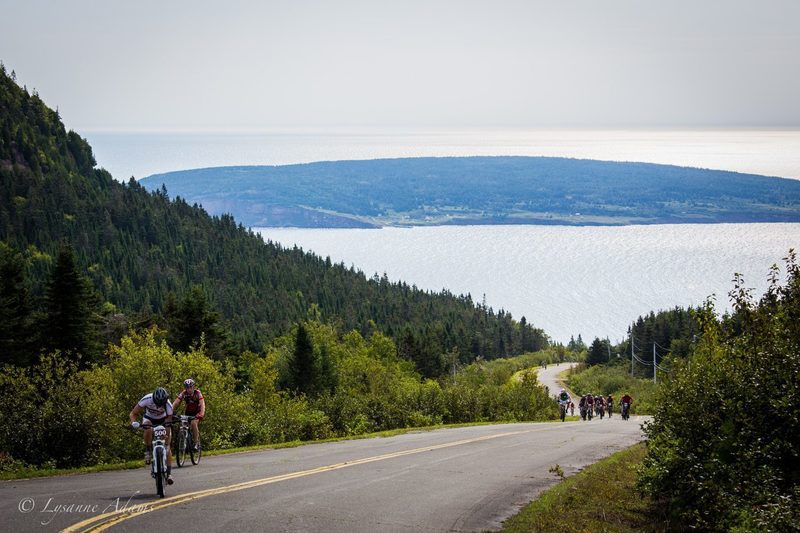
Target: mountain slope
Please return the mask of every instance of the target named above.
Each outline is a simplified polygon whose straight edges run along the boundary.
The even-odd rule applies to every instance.
[[[170,293],[184,294],[194,285],[200,285],[229,324],[240,349],[260,350],[263,344],[306,317],[312,305],[318,306],[323,318],[366,333],[375,327],[394,336],[405,355],[434,374],[440,354],[457,347],[465,360],[477,355],[492,358],[540,347],[547,342],[543,333],[527,324],[514,322],[508,314],[474,305],[471,297],[424,291],[385,279],[373,278],[298,249],[288,250],[264,241],[228,216],[211,217],[202,208],[180,199],[170,200],[164,191],[148,192],[136,182],[117,183],[106,170],[96,169],[91,147],[76,132],[67,132],[58,114],[18,85],[0,67],[0,240],[25,254],[32,295],[40,297],[60,242],[72,243],[79,263],[103,298],[133,322],[133,315],[159,317]]]
[[[179,171],[147,177],[140,182],[151,190],[165,185],[170,192],[201,204],[213,214],[230,213],[247,226],[354,227],[384,225],[455,224],[530,224],[609,225],[659,223],[800,222],[800,181],[731,172],[641,163],[625,163],[557,158],[487,157],[418,158],[325,162],[280,166],[226,167]]]

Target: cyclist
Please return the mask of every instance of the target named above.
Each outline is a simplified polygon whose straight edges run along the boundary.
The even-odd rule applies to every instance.
[[[596,415],[600,415],[601,421],[604,417],[605,411],[605,405],[604,398],[599,395],[595,397],[595,403]]]
[[[561,412],[565,415],[569,404],[571,400],[569,395],[564,388],[561,388],[559,394],[557,398],[558,402]],[[563,421],[563,415],[562,418]]]
[[[629,414],[630,405],[632,404],[633,400],[630,395],[626,393],[621,399],[622,411],[623,418],[627,418]]]
[[[169,400],[167,391],[162,387],[158,387],[151,393],[146,395],[134,406],[129,415],[132,427],[138,429],[140,425],[145,427],[144,435],[145,453],[145,464],[150,464],[152,459],[151,453],[153,426],[164,425],[167,431],[166,446],[169,451],[171,439],[171,424],[173,412],[173,408]],[[167,483],[171,485],[173,481],[171,477],[171,454],[167,452]],[[144,410],[143,419],[141,425],[137,419]]]
[[[612,414],[614,400],[612,395],[610,394],[609,394],[606,400],[608,417],[611,418]]]
[[[586,398],[587,416],[590,421],[593,418],[594,414],[594,396],[590,393],[591,394],[587,394]]]
[[[191,421],[194,451],[198,451],[200,447],[199,426],[199,421],[203,419],[205,414],[205,402],[201,391],[196,386],[195,381],[191,378],[184,380],[184,390],[178,394],[173,404],[173,408],[177,409],[181,402],[186,402],[185,409],[185,414],[196,417]]]

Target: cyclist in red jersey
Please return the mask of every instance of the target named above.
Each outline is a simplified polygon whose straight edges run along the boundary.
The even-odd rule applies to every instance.
[[[626,393],[621,399],[621,413],[623,414],[623,418],[629,417],[630,407],[633,401],[632,397]]]
[[[196,417],[191,420],[191,425],[194,442],[194,449],[198,450],[200,446],[199,421],[203,419],[205,414],[205,402],[201,391],[196,387],[193,379],[189,378],[184,381],[184,390],[178,395],[173,403],[173,409],[177,409],[181,402],[185,402],[185,414]]]

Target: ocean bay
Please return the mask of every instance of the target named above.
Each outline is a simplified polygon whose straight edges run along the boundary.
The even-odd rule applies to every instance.
[[[456,294],[470,294],[475,302],[485,301],[496,311],[502,308],[542,329],[556,341],[565,342],[580,333],[587,342],[596,336],[614,341],[624,338],[629,324],[642,314],[678,306],[697,306],[713,294],[719,311],[726,309],[733,275],[740,272],[757,297],[766,289],[768,271],[772,263],[782,265],[789,248],[800,249],[800,224],[697,224],[606,227],[526,226],[509,225],[487,226],[446,226],[368,229],[253,228],[265,238],[287,247],[297,246],[364,272],[368,276],[386,274],[391,281],[402,281],[433,292],[445,289]]]
[[[520,226],[441,226],[368,230],[260,228],[263,238],[304,249],[360,269],[369,276],[374,273],[436,292],[445,288],[456,294],[468,293],[479,303],[485,293],[488,305],[511,312],[518,320],[522,315],[560,342],[568,341],[570,336],[623,338],[631,321],[652,310],[699,304],[714,293],[719,310],[726,308],[734,272],[742,272],[748,285],[763,293],[769,266],[780,262],[790,248],[800,248],[800,224],[722,224],[718,225],[662,225],[606,227]],[[800,130],[539,130],[485,129],[471,130],[380,130],[224,132],[89,132],[99,164],[109,169],[117,179],[181,169],[233,165],[274,165],[332,160],[433,156],[498,155],[536,155],[674,164],[800,178]]]

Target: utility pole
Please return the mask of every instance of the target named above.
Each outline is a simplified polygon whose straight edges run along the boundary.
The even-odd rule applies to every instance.
[[[653,377],[654,385],[657,381],[657,376],[656,372],[657,372],[656,351],[656,345],[654,341],[653,348]]]
[[[634,367],[634,338],[631,331],[631,377],[633,377]]]
[[[611,360],[610,343],[610,341],[611,340],[607,339],[608,357],[608,361],[610,364]]]

